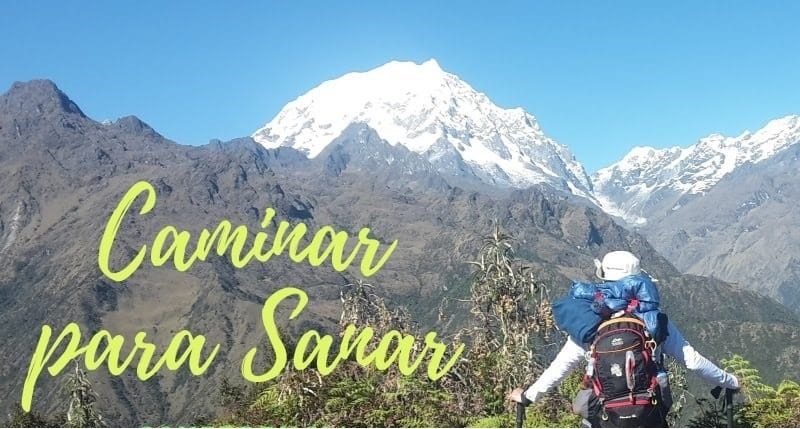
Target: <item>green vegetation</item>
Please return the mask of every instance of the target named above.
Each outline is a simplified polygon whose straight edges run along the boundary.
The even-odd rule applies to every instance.
[[[784,380],[774,387],[764,384],[761,380],[758,370],[752,367],[749,361],[738,355],[734,355],[723,362],[727,370],[735,374],[742,384],[742,389],[734,398],[734,424],[738,427],[800,427],[800,385],[794,381]],[[727,425],[725,411],[720,401],[702,398],[697,400],[702,411],[690,420],[689,427],[717,427]]]
[[[451,371],[436,381],[429,380],[423,370],[404,376],[395,365],[384,371],[360,365],[352,357],[324,377],[316,369],[297,370],[290,366],[279,378],[263,384],[234,385],[225,379],[220,385],[218,409],[196,413],[206,416],[195,425],[246,427],[510,427],[514,425],[514,406],[505,398],[512,388],[531,384],[549,362],[548,352],[563,344],[562,334],[554,326],[548,289],[532,270],[515,260],[513,238],[496,228],[485,238],[475,261],[471,261],[470,299],[462,302],[464,308],[452,310],[449,303],[459,304],[459,300],[449,299],[439,309],[439,319],[444,321],[456,314],[468,313],[472,319],[468,326],[451,337],[445,362],[460,343],[468,344],[466,350]],[[763,383],[757,369],[741,356],[735,355],[722,363],[742,381],[743,388],[735,398],[736,425],[743,427],[800,427],[800,384],[787,380],[774,387]],[[383,335],[392,330],[419,337],[419,328],[405,308],[390,309],[371,284],[356,281],[341,288],[340,336],[346,326],[371,327],[375,334],[367,348],[368,353],[375,349]],[[18,406],[5,423],[11,427],[97,427],[106,425],[98,410],[103,405],[85,374],[76,363],[75,370],[65,378],[65,413],[50,417],[35,412],[24,413]],[[675,401],[669,420],[673,426],[686,419],[692,427],[725,426],[726,418],[720,402],[709,398],[697,398],[688,393],[685,369],[670,360],[668,364]],[[556,390],[539,403],[526,409],[525,427],[579,427],[579,417],[571,413],[571,401],[581,386],[582,370],[576,370]],[[701,411],[690,417],[685,415],[685,406],[692,398]],[[421,348],[411,357],[412,361],[423,354]],[[419,367],[426,367],[429,356]]]
[[[477,259],[471,262],[473,269],[468,306],[473,323],[453,336],[451,351],[461,342],[470,345],[459,361],[445,377],[433,382],[422,373],[403,375],[396,368],[380,371],[349,362],[323,378],[315,370],[289,371],[266,387],[233,388],[227,383],[223,386],[224,410],[213,424],[245,426],[448,427],[493,427],[512,426],[512,406],[505,397],[513,388],[530,384],[543,368],[537,349],[556,346],[560,335],[555,328],[546,286],[537,282],[534,274],[515,260],[511,237],[496,228],[485,238]],[[341,293],[343,305],[340,328],[350,325],[373,327],[376,339],[392,329],[417,336],[417,328],[406,309],[390,310],[371,285],[358,281],[344,287]],[[555,393],[539,404],[527,410],[526,426],[576,426],[579,422],[578,417],[569,413],[571,398],[580,385],[580,374],[576,373]],[[439,314],[440,319],[450,318],[453,313],[443,306]]]
[[[62,387],[66,397],[66,412],[56,414],[52,416],[45,416],[33,410],[27,414],[19,404],[15,404],[13,412],[9,414],[6,423],[6,427],[105,427],[106,423],[100,413],[96,410],[95,405],[98,398],[84,370],[80,368],[78,362],[74,361],[74,370],[67,375]]]

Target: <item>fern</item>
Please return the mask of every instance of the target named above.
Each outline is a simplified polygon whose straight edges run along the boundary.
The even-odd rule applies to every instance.
[[[250,406],[251,409],[265,409],[273,406],[280,403],[280,396],[278,392],[276,387],[272,387],[264,390],[258,397]]]
[[[752,402],[761,398],[768,397],[774,395],[775,389],[763,383],[757,369],[753,367],[751,363],[740,355],[735,354],[729,359],[723,359],[722,362],[726,370],[736,375],[742,387],[741,390],[748,402]]]
[[[741,411],[744,420],[754,427],[796,427],[800,426],[800,385],[794,381],[784,380],[778,386],[771,395],[764,397],[745,405]]]

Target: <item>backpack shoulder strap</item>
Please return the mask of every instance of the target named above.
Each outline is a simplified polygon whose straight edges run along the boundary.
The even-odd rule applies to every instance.
[[[625,315],[625,316],[609,319],[601,323],[598,327],[598,331],[603,328],[609,325],[624,322],[628,322],[633,323],[642,327],[646,329],[645,323],[640,319],[629,315]]]

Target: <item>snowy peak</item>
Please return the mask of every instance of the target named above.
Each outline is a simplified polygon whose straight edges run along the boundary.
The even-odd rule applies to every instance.
[[[747,146],[752,147],[753,162],[758,162],[770,157],[781,150],[791,145],[800,141],[800,115],[792,115],[771,121],[764,127],[754,134],[746,132],[739,138],[745,141]]]
[[[712,186],[722,177],[737,167],[747,162],[756,163],[771,157],[778,152],[795,143],[800,141],[800,116],[793,115],[771,121],[765,126],[754,133],[746,131],[737,137],[725,137],[718,134],[714,134],[701,140],[694,146],[687,149],[691,154],[712,154],[716,161],[716,172],[712,176],[715,180],[707,181],[706,185]],[[696,193],[704,189],[696,189]]]
[[[455,76],[444,72],[435,60],[429,60],[419,65],[414,63],[394,61],[367,72],[352,72],[334,80],[327,81],[290,103],[269,123],[254,133],[253,137],[266,146],[289,145],[306,153],[313,158],[351,123],[364,122],[381,133],[382,137],[392,144],[401,143],[415,151],[425,151],[436,142],[437,120],[454,116],[459,112],[449,109],[460,104],[470,104],[470,108],[489,100],[482,94],[478,94]]]
[[[468,164],[480,179],[498,185],[521,187],[544,182],[573,193],[591,197],[591,186],[585,171],[569,149],[545,136],[535,118],[520,108],[504,109],[497,106],[484,94],[477,91],[457,76],[443,70],[435,59],[420,63],[393,61],[366,72],[353,72],[323,83],[285,106],[272,120],[253,134],[255,140],[267,147],[290,146],[303,152],[312,158],[318,155],[352,123],[363,123],[373,129],[390,145],[401,145],[424,156],[440,171],[446,172],[455,160]]]
[[[728,137],[718,134],[713,134],[701,139],[695,144],[686,148],[655,149],[650,147],[636,147],[616,164],[598,171],[591,177],[594,189],[604,208],[610,212],[621,215],[629,221],[635,223],[643,223],[647,217],[647,210],[654,205],[648,203],[658,193],[662,193],[656,200],[664,200],[664,194],[669,194],[676,198],[685,195],[703,194],[733,170],[746,163],[758,163],[800,141],[800,115],[790,115],[770,122],[754,133],[747,131],[736,137]],[[670,210],[679,209],[677,205]]]

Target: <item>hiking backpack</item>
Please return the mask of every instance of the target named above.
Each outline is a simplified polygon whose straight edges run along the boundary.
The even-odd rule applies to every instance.
[[[593,390],[593,419],[600,427],[661,427],[665,425],[664,413],[660,403],[660,390],[658,386],[657,373],[659,365],[654,359],[656,342],[649,336],[645,322],[627,312],[602,322],[598,327],[595,338],[590,348],[584,387]]]

